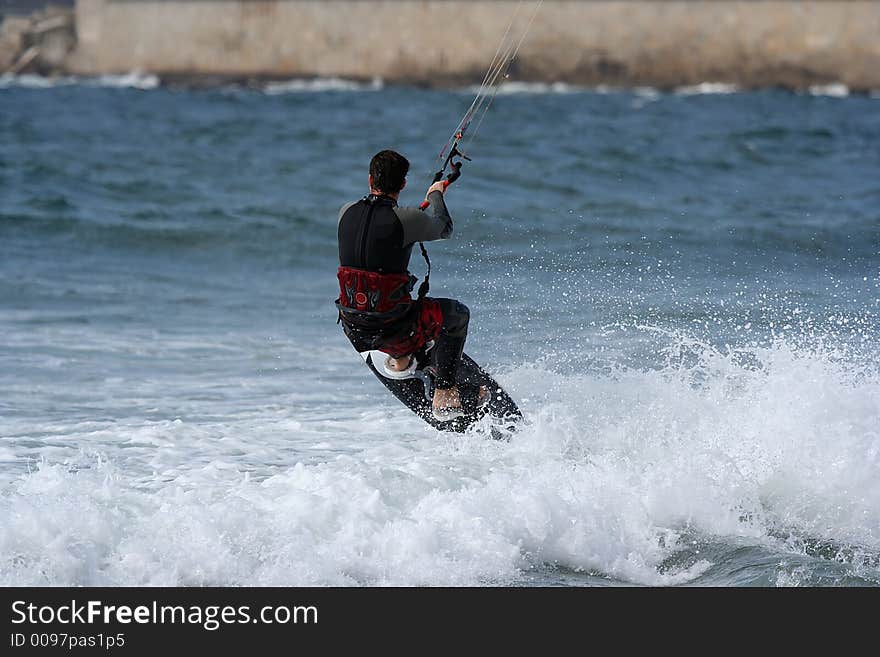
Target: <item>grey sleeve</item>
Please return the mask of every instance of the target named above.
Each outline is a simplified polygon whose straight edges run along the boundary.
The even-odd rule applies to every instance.
[[[443,194],[438,191],[433,191],[428,198],[430,204],[428,209],[424,211],[414,207],[396,207],[395,211],[404,228],[404,244],[410,244],[416,242],[432,241],[449,238],[453,232],[453,221],[444,202]]]

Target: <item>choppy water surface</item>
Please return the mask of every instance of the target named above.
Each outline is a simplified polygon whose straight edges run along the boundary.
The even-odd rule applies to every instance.
[[[365,192],[367,162],[374,151],[391,146],[409,155],[414,167],[403,202],[418,203],[440,145],[471,101],[471,90],[433,91],[327,81],[275,85],[265,91],[180,91],[135,77],[102,81],[8,79],[0,88],[0,583],[19,585],[183,584],[418,585],[878,585],[880,581],[880,148],[880,98],[767,92],[715,94],[711,87],[668,93],[515,86],[497,98],[470,151],[474,159],[447,198],[457,226],[452,241],[431,244],[433,293],[462,299],[473,311],[468,352],[493,372],[523,407],[528,423],[509,443],[438,433],[407,412],[371,377],[334,323],[336,210]]]

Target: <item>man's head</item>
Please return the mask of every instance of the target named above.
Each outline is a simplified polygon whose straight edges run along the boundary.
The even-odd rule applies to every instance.
[[[391,150],[382,150],[372,158],[370,165],[370,176],[369,180],[371,189],[387,195],[396,197],[405,186],[406,178],[409,168],[409,162],[403,155]]]

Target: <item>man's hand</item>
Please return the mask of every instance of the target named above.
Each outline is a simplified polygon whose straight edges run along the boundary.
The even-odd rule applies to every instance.
[[[426,192],[425,201],[428,202],[428,196],[434,191],[438,191],[442,193],[445,193],[447,186],[446,181],[442,180],[432,184]]]

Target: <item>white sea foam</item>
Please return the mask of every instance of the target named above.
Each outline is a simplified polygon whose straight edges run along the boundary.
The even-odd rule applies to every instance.
[[[158,88],[162,81],[155,74],[143,73],[134,71],[126,74],[106,75],[91,77],[69,76],[57,76],[49,77],[29,74],[19,75],[3,74],[0,78],[0,88],[20,87],[29,88],[52,88],[62,86],[78,85],[115,88],[132,88],[146,90]],[[377,91],[385,87],[382,78],[375,78],[368,82],[363,82],[332,77],[330,78],[300,79],[268,83],[264,90],[266,94],[273,95],[292,93],[334,91]]]
[[[590,92],[602,95],[621,93],[634,93],[637,97],[655,99],[661,96],[661,92],[655,88],[646,86],[632,87],[615,86],[603,84],[592,86],[586,86],[574,85],[559,81],[550,83],[538,82],[506,81],[499,86],[498,94],[566,94],[582,92]],[[466,93],[476,93],[479,89],[478,85],[466,88]]]
[[[847,85],[840,83],[833,83],[835,84],[821,85],[814,85],[809,87],[809,94],[816,96],[826,96],[843,98],[844,97],[849,97],[850,91]]]
[[[499,378],[521,402],[529,421],[510,443],[438,433],[392,403],[326,417],[309,411],[308,400],[212,423],[176,421],[59,428],[59,441],[81,445],[82,450],[61,459],[61,447],[6,486],[0,501],[0,583],[17,585],[216,584],[289,585],[450,584],[515,583],[532,569],[552,565],[646,585],[688,583],[707,571],[713,563],[692,550],[693,537],[751,544],[798,555],[807,540],[828,541],[876,559],[880,543],[880,374],[868,363],[831,351],[797,349],[782,343],[748,352],[719,352],[706,345],[672,336],[668,341],[669,366],[660,370],[546,376],[545,368],[527,364]],[[692,555],[674,568],[667,564],[683,551]]]
[[[0,76],[0,88],[22,87],[27,88],[51,88],[75,85],[120,88],[134,88],[146,90],[157,88],[161,82],[156,75],[137,72],[131,72],[126,74],[112,75],[105,75],[93,77],[67,76],[44,76],[29,74],[16,75],[6,74]]]
[[[505,82],[499,87],[498,94],[526,94],[530,93],[545,94],[560,94],[571,93],[580,90],[579,88],[562,82],[545,83],[513,82]]]
[[[696,85],[679,87],[675,90],[675,94],[682,95],[724,94],[731,94],[739,92],[739,87],[734,84],[715,82],[703,82]]]
[[[84,80],[85,84],[93,85],[103,87],[134,88],[145,90],[156,89],[160,84],[160,80],[158,76],[152,74],[137,72],[130,72],[130,73],[118,75],[105,75],[94,78],[89,78]]]
[[[78,82],[77,78],[67,76],[59,77],[48,77],[30,74],[15,75],[11,74],[4,74],[0,76],[0,88],[10,88],[14,87],[33,88],[49,88],[74,84]]]
[[[634,109],[639,110],[651,103],[658,101],[662,96],[660,91],[652,87],[636,87],[632,89],[634,97],[629,105]]]
[[[504,81],[498,86],[497,95],[522,95],[533,94],[537,95],[554,94],[566,94],[590,90],[590,88],[577,86],[562,82],[535,82],[513,81]],[[473,85],[460,89],[461,92],[467,94],[477,94],[480,90],[480,85]]]
[[[382,78],[376,77],[369,82],[364,82],[334,77],[329,78],[297,79],[285,81],[268,83],[264,89],[265,93],[271,95],[308,92],[339,91],[377,91],[383,89],[384,85]]]
[[[637,97],[652,100],[659,98],[661,96],[661,92],[657,89],[652,87],[641,86],[633,88],[633,92]]]

